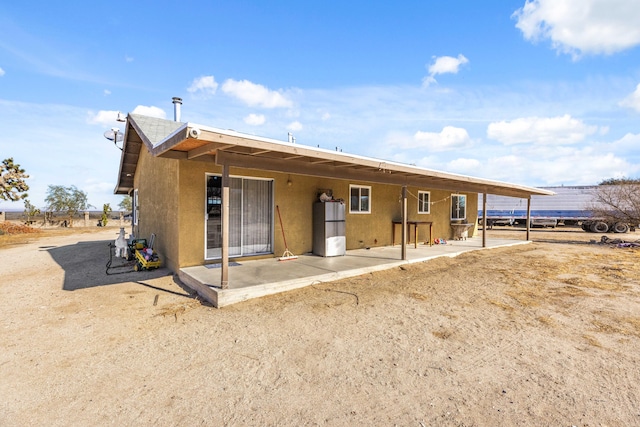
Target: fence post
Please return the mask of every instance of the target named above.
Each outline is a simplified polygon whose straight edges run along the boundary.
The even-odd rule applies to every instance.
[[[0,212],[0,223],[1,223],[5,222],[6,218],[5,216],[5,212]]]
[[[88,227],[89,223],[89,213],[90,212],[86,211],[84,213],[84,226],[87,227]]]

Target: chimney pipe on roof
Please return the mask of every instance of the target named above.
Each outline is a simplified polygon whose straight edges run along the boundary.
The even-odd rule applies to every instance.
[[[174,105],[174,121],[179,122],[180,122],[181,118],[181,109],[182,99],[178,97],[174,97],[173,96],[172,101]]]

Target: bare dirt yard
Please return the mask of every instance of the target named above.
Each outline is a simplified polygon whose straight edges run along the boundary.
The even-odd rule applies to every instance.
[[[265,425],[488,426],[640,426],[640,249],[619,248],[588,242],[601,237],[578,231],[532,231],[532,244],[474,252],[315,286],[218,309],[209,307],[186,292],[166,269],[106,276],[107,244],[116,238],[117,227],[91,232],[39,233],[0,247],[0,426],[135,425]],[[525,237],[522,231],[506,228],[489,230],[492,235]],[[638,232],[624,235],[625,239],[640,239]]]

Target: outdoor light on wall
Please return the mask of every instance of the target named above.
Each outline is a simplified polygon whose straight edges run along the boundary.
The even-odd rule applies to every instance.
[[[122,142],[124,139],[124,135],[119,129],[114,127],[110,130],[104,132],[104,137],[109,140],[114,142],[115,146],[122,151],[124,149],[117,145],[118,142]]]
[[[287,186],[292,186],[292,182],[290,178],[291,177],[288,177],[287,184]]]

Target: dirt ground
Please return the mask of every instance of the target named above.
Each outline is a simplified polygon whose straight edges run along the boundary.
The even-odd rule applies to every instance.
[[[135,425],[265,425],[535,426],[640,426],[640,249],[617,248],[588,242],[601,237],[578,231],[532,231],[533,244],[475,252],[314,286],[219,309],[209,307],[188,294],[166,270],[105,275],[109,241],[115,240],[117,229],[109,228],[90,233],[28,236],[28,241],[0,248],[0,426]],[[489,230],[490,235],[524,237],[523,231],[506,228]],[[640,239],[637,233],[623,236],[629,240]]]

